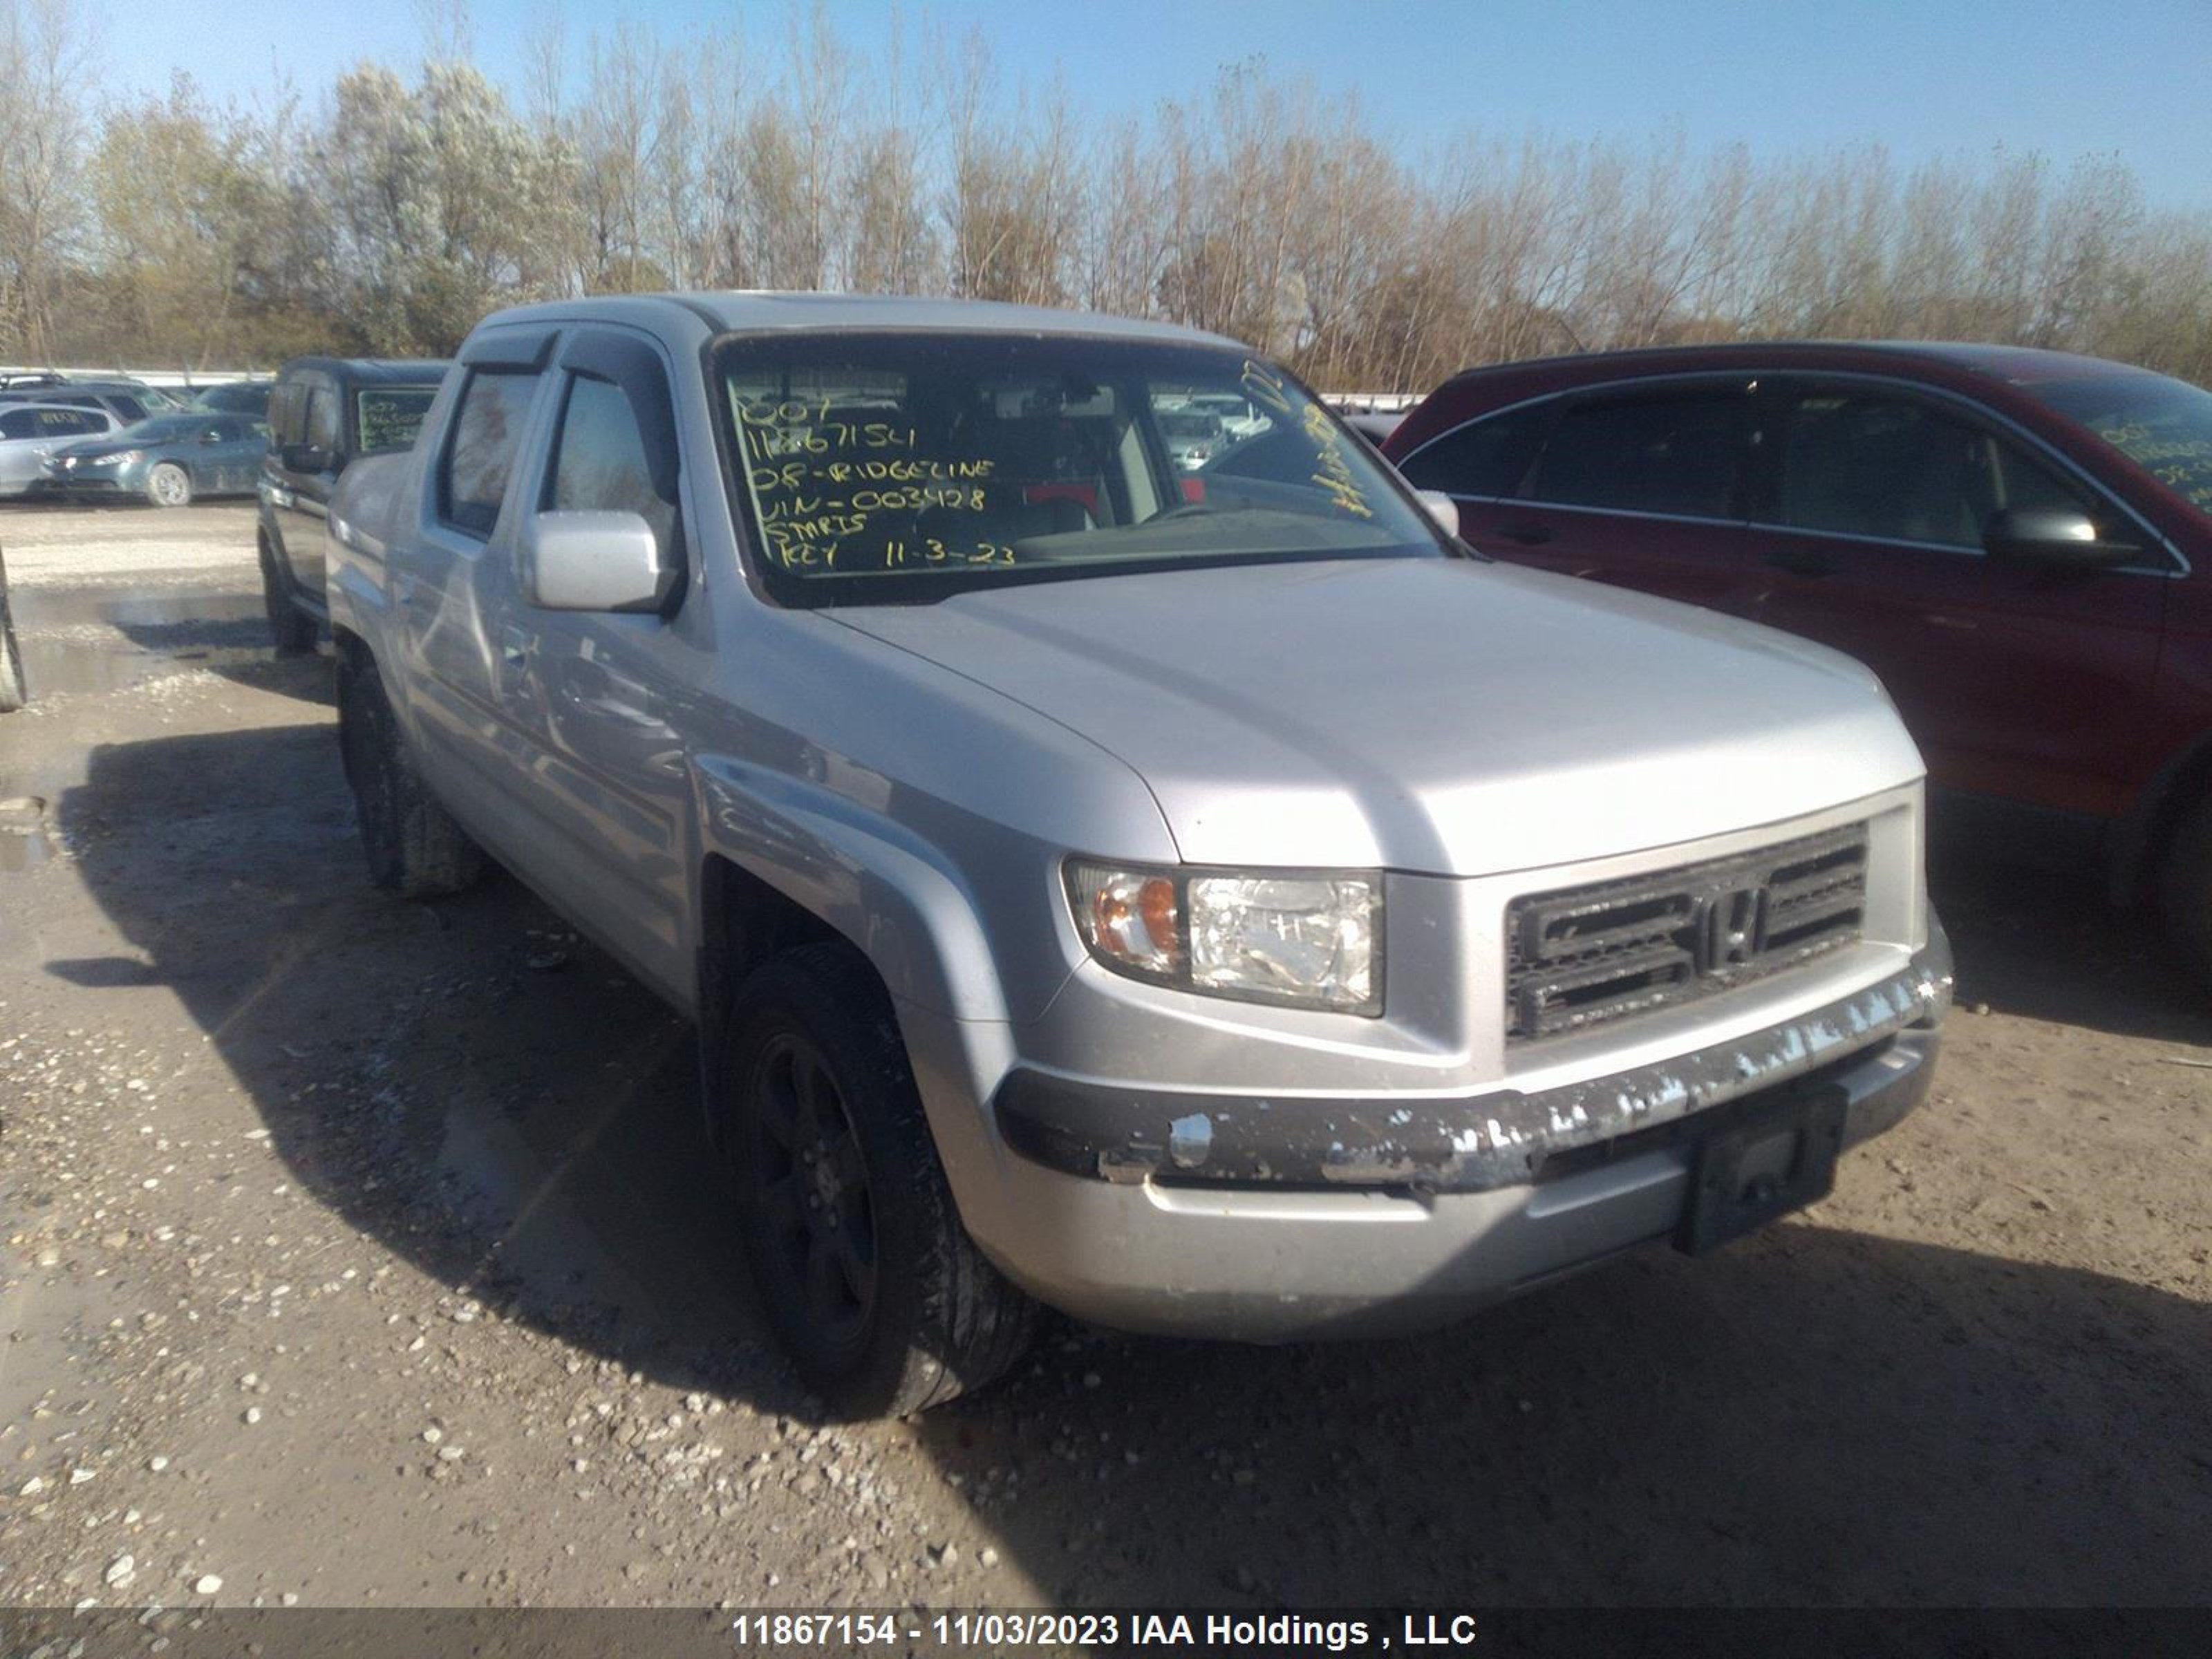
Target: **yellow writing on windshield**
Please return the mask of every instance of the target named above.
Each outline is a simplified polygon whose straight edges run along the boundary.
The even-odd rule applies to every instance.
[[[1296,413],[1291,399],[1280,377],[1257,362],[1248,360],[1243,363],[1240,379],[1242,386],[1249,398],[1287,416]]]
[[[982,456],[927,456],[918,453],[917,429],[887,409],[879,418],[829,399],[736,405],[750,491],[769,555],[787,569],[876,568],[959,563],[977,565],[1012,563],[1012,548],[978,535],[971,543],[954,530],[960,520],[984,513],[996,463]]]
[[[1353,474],[1348,459],[1343,452],[1341,435],[1321,405],[1308,403],[1301,414],[1302,428],[1316,447],[1317,465],[1310,480],[1326,492],[1339,509],[1363,518],[1373,519],[1374,514]]]
[[[2160,438],[2142,422],[2125,422],[2097,428],[2099,435],[2151,473],[2160,483],[2182,495],[2191,505],[2200,507],[2212,506],[2212,440]]]

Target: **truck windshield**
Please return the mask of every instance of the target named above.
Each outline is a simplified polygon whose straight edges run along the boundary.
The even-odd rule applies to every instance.
[[[2034,397],[2114,446],[2197,510],[2212,514],[2212,393],[2180,380],[2148,373],[2126,373],[2046,382],[2025,387]]]
[[[732,337],[720,343],[716,360],[738,501],[771,586],[786,602],[811,605],[926,601],[972,586],[1203,562],[1447,556],[1448,545],[1366,448],[1279,368],[1237,350],[1077,336],[1040,337],[943,331]],[[1258,417],[1232,438],[1198,399],[1248,402]],[[1196,460],[1188,433],[1200,416],[1212,441]]]

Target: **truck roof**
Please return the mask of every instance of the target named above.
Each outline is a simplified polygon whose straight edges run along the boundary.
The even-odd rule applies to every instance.
[[[311,354],[287,360],[279,374],[302,369],[319,369],[358,383],[422,385],[437,383],[451,364],[447,359],[347,358]]]
[[[1237,347],[1242,343],[1181,325],[1077,311],[980,301],[849,295],[798,290],[733,290],[608,296],[534,304],[503,310],[484,319],[488,323],[599,319],[648,325],[682,319],[716,333],[810,329],[924,330],[1042,334],[1078,334]]]

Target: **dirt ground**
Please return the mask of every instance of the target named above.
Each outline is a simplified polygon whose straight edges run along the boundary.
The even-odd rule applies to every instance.
[[[818,1429],[748,1301],[677,1021],[509,880],[431,908],[391,902],[367,887],[332,735],[328,658],[276,663],[266,649],[246,507],[0,514],[34,703],[0,722],[0,1605],[890,1604],[2206,1604],[2212,1589],[2212,1006],[2086,885],[1952,856],[1936,872],[1960,963],[1961,1000],[1930,1105],[1846,1163],[1830,1201],[1711,1259],[1651,1251],[1419,1340],[1268,1350],[1136,1340],[1060,1322],[1008,1384],[913,1423]]]

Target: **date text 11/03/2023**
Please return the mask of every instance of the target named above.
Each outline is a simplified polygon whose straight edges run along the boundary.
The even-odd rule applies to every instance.
[[[784,1648],[852,1647],[931,1641],[951,1649],[1036,1647],[1042,1649],[1138,1647],[1213,1650],[1362,1652],[1470,1648],[1477,1642],[1478,1619],[1469,1613],[1418,1613],[1373,1618],[1322,1618],[1290,1613],[1072,1613],[992,1610],[914,1616],[889,1613],[756,1612],[738,1615],[730,1629],[739,1643]]]

